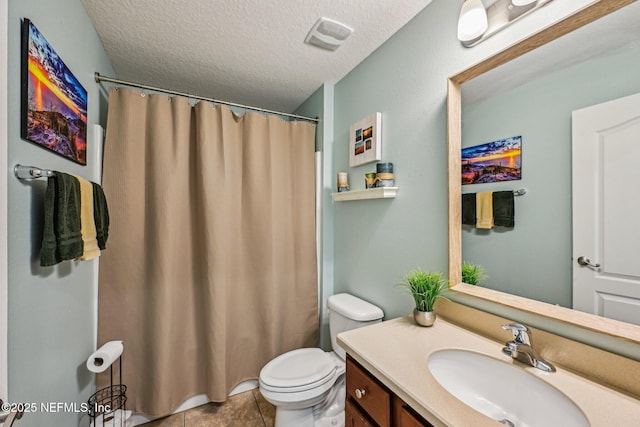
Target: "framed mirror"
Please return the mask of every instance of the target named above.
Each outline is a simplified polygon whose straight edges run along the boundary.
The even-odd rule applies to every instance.
[[[594,2],[570,16],[450,78],[448,82],[449,198],[449,278],[453,289],[460,293],[640,344],[640,326],[572,309],[571,269],[574,263],[571,252],[571,164],[549,166],[545,175],[531,166],[536,156],[534,148],[526,143],[535,144],[537,138],[527,131],[523,136],[520,130],[551,126],[549,120],[537,117],[536,111],[552,110],[559,102],[553,102],[552,107],[537,102],[543,98],[569,100],[576,96],[559,91],[569,89],[580,78],[585,78],[585,63],[591,62],[589,73],[602,66],[601,76],[609,74],[610,87],[595,90],[598,94],[576,103],[567,102],[559,132],[564,134],[563,157],[571,159],[571,110],[626,95],[606,92],[613,87],[634,92],[633,83],[626,85],[610,70],[625,68],[627,56],[638,58],[640,35],[637,20],[640,16],[640,3],[633,0],[602,0]],[[465,186],[464,192],[511,190],[530,187],[526,195],[515,198],[516,224],[512,229],[485,232],[462,228],[461,148],[514,136],[522,136],[522,180],[492,186],[488,184]],[[481,264],[488,264],[489,286],[473,286],[462,282],[461,266],[463,259]],[[564,203],[563,214],[537,225],[534,220],[549,213],[553,208],[543,203]],[[496,119],[485,114],[499,113],[501,108],[505,113]],[[537,148],[552,155],[556,145],[543,149]],[[552,95],[548,96],[539,91],[553,87]],[[508,240],[522,234],[520,243]],[[534,123],[525,124],[524,118],[533,119]],[[540,238],[539,247],[534,247],[535,238]],[[567,81],[558,80],[560,76],[569,77]],[[506,273],[497,270],[504,264]],[[557,196],[559,202],[548,202]],[[582,90],[577,83],[573,90]]]

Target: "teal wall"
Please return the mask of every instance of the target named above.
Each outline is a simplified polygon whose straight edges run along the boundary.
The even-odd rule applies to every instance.
[[[572,227],[571,114],[574,110],[640,92],[640,44],[634,43],[621,49],[527,82],[521,86],[463,108],[463,148],[517,135],[523,137],[522,180],[500,183],[463,186],[463,192],[497,191],[525,188],[528,194],[515,199],[516,225],[513,229],[497,228],[490,231],[464,226],[462,235],[463,259],[483,265],[487,269],[489,277],[485,282],[490,288],[570,308],[572,304]]]
[[[457,1],[435,0],[335,86],[335,158],[332,184],[338,171],[348,171],[352,189],[364,189],[364,174],[375,170],[375,163],[353,168],[349,167],[347,139],[350,125],[373,112],[382,112],[382,160],[393,162],[398,190],[396,199],[372,200],[334,203],[334,242],[335,292],[350,292],[382,307],[387,318],[405,315],[412,310],[412,300],[395,286],[408,271],[417,267],[447,273],[448,268],[447,205],[447,175],[446,94],[448,77],[476,62],[505,43],[505,38],[493,38],[473,49],[464,49],[456,39],[456,25],[461,3]]]
[[[9,174],[15,163],[28,164],[80,175],[93,180],[97,170],[92,143],[92,124],[106,125],[107,99],[93,79],[94,71],[109,75],[114,72],[91,22],[79,0],[42,1],[38,0],[10,0],[9,4],[8,53],[8,164],[2,168]],[[96,349],[96,290],[94,278],[96,261],[61,263],[57,267],[39,268],[39,250],[42,233],[42,202],[46,180],[20,181],[10,176],[8,184],[8,238],[10,245],[8,262],[9,292],[8,334],[9,402],[47,402],[84,403],[94,391],[94,378],[85,367],[86,358]],[[89,128],[88,165],[83,167],[20,139],[20,44],[21,20],[24,16],[34,23],[88,92],[88,122]],[[23,426],[75,426],[88,420],[79,413],[68,412],[52,413],[27,413],[19,423]]]

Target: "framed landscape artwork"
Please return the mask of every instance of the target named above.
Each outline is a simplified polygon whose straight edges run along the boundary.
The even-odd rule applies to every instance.
[[[370,115],[351,125],[349,135],[349,163],[350,167],[354,167],[381,160],[381,126],[382,114],[378,112]]]
[[[521,162],[522,140],[522,136],[516,136],[466,148],[463,148],[461,153],[462,163],[462,184],[473,184],[508,181],[521,179]]]
[[[86,165],[87,125],[87,92],[31,21],[25,18],[22,27],[21,132],[22,138],[82,165]]]

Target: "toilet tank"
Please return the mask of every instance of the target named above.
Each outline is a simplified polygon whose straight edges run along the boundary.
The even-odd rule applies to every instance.
[[[384,315],[383,311],[379,307],[347,293],[334,294],[328,298],[327,305],[329,312],[329,321],[332,349],[343,361],[346,357],[346,352],[337,343],[336,338],[339,333],[371,324],[380,322]]]

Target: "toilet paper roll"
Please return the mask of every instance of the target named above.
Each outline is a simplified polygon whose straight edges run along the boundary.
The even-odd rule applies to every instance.
[[[97,373],[103,372],[116,360],[120,357],[123,351],[123,341],[109,341],[102,346],[88,358],[86,365],[89,371]]]

